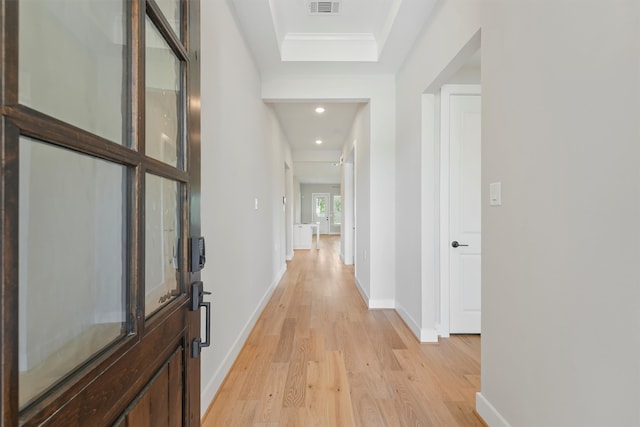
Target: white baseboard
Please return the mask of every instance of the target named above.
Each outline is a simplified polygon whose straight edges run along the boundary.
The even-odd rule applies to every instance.
[[[341,251],[339,255],[340,259],[344,265],[353,265],[353,259],[352,259],[348,261],[345,258],[345,256]]]
[[[421,343],[431,343],[438,342],[438,333],[436,329],[434,328],[422,328],[420,333],[420,337],[419,338]]]
[[[445,333],[444,329],[440,323],[436,323],[435,328],[437,335],[444,338],[449,338],[450,336],[449,332],[447,330]]]
[[[253,313],[244,326],[218,368],[210,381],[202,388],[201,399],[201,418],[206,413],[222,383],[227,375],[241,350],[250,333],[273,293],[278,284],[286,272],[287,266],[285,264],[277,275],[260,301]]]
[[[419,324],[413,318],[403,306],[396,304],[395,308],[397,312],[413,333],[422,343],[433,342],[438,342],[438,334],[436,328],[421,328]]]
[[[396,308],[395,300],[393,299],[371,299],[368,301],[368,305],[369,309],[392,309]]]
[[[364,290],[359,281],[357,276],[354,275],[354,278],[356,286],[359,292],[365,303],[366,304],[368,305],[369,297],[369,296],[365,290]]]
[[[357,276],[354,276],[356,286],[363,299],[365,303],[369,309],[391,309],[395,308],[395,300],[391,299],[379,299],[377,300],[371,299],[358,280]]]
[[[476,396],[476,411],[482,418],[487,425],[491,427],[512,427],[505,419],[481,393],[477,391]]]

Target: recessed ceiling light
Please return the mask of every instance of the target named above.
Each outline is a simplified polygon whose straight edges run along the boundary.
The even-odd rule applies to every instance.
[[[323,143],[323,141],[318,139],[318,140],[315,141],[315,143],[319,145]]]
[[[325,112],[325,108],[321,107],[317,107],[315,110],[316,113],[321,114]]]

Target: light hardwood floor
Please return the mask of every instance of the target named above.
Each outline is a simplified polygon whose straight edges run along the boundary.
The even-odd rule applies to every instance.
[[[353,267],[344,266],[338,258],[339,236],[320,236],[320,250],[298,251],[244,346],[203,420],[202,427],[235,426],[345,426],[483,426],[473,411],[476,391],[480,389],[480,336],[455,336],[435,344],[421,344],[393,310],[368,310],[354,284]]]

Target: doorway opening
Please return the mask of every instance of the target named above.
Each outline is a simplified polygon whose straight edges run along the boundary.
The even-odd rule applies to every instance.
[[[423,312],[433,319],[432,328],[423,331],[427,341],[437,341],[438,337],[447,337],[452,333],[480,333],[481,306],[480,257],[480,198],[481,190],[480,127],[481,39],[479,31],[467,43],[427,89],[422,97],[423,115],[423,129],[434,130],[423,135],[422,160],[423,206],[431,205],[435,208],[423,210],[422,223],[423,271],[435,271],[434,280],[423,275]],[[466,326],[458,328],[460,323],[455,316],[472,312],[477,324],[472,328]],[[431,287],[434,292],[427,292]]]

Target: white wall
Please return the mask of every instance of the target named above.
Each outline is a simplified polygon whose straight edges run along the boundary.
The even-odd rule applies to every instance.
[[[394,307],[395,294],[395,230],[393,226],[395,222],[395,210],[393,204],[395,188],[395,143],[394,139],[395,117],[395,81],[392,75],[361,76],[347,75],[321,76],[276,76],[268,75],[263,77],[262,93],[264,99],[271,101],[284,100],[332,100],[369,101],[366,114],[370,124],[368,147],[361,141],[357,148],[356,169],[360,175],[356,182],[358,198],[362,201],[368,196],[371,208],[367,209],[356,206],[357,215],[366,215],[365,210],[370,216],[370,224],[364,224],[364,218],[356,218],[357,235],[356,278],[363,287],[369,289],[367,301],[370,308]],[[370,242],[361,241],[358,236],[361,232],[370,235]],[[358,266],[358,257],[364,260]],[[362,270],[369,264],[369,271]],[[364,225],[370,230],[365,232]],[[358,268],[362,274],[358,275]]]
[[[396,306],[401,316],[421,340],[430,341],[437,339],[436,330],[439,303],[438,234],[438,198],[439,150],[434,138],[430,138],[423,147],[423,138],[427,133],[435,134],[435,128],[422,129],[423,114],[422,97],[434,85],[446,83],[462,64],[455,64],[459,52],[477,34],[480,25],[479,2],[466,0],[451,0],[438,3],[433,10],[434,14],[396,78],[397,125],[396,130],[396,195],[395,199],[396,221]]]
[[[452,0],[442,2],[398,77],[397,194],[398,304],[416,310],[410,299],[420,297],[418,282],[422,275],[423,326],[433,324],[432,305],[423,298],[431,293],[436,274],[406,250],[417,245],[404,225],[420,202],[411,200],[411,194],[422,192],[423,258],[428,260],[437,258],[428,242],[438,238],[431,225],[438,222],[428,203],[435,199],[433,146],[420,146],[419,96],[447,81],[447,73],[478,30],[482,28],[483,137],[483,201],[488,199],[488,183],[502,181],[503,206],[490,208],[483,202],[483,289],[482,387],[476,408],[491,426],[639,426],[640,332],[638,246],[634,243],[640,236],[640,202],[639,139],[640,91],[640,6],[634,1],[493,1]],[[417,188],[418,166],[409,159],[419,153],[422,158],[422,188]],[[432,129],[422,129],[423,136]]]
[[[371,215],[370,163],[369,159],[370,155],[370,104],[365,104],[358,110],[343,152],[343,158],[350,158],[352,151],[354,154],[353,158],[354,180],[354,214],[353,224],[355,228],[354,239],[354,271],[356,283],[363,298],[371,305],[371,289],[370,282],[371,266],[370,257],[364,255],[369,250],[371,243]],[[342,186],[347,184],[343,181]]]
[[[206,410],[285,268],[286,251],[282,197],[286,193],[284,163],[292,164],[290,152],[272,110],[262,102],[260,76],[225,0],[202,2],[202,189],[202,231],[207,240],[207,264],[202,273],[205,288],[212,293],[212,347],[202,353],[202,413]],[[254,209],[254,199],[258,198],[258,210]]]
[[[483,203],[483,271],[482,404],[488,401],[512,426],[640,426],[640,272],[638,268],[640,228],[640,143],[640,14],[637,0],[599,1],[486,1],[482,32],[483,126],[483,200],[488,200],[488,183],[502,181],[502,208],[491,208]]]

